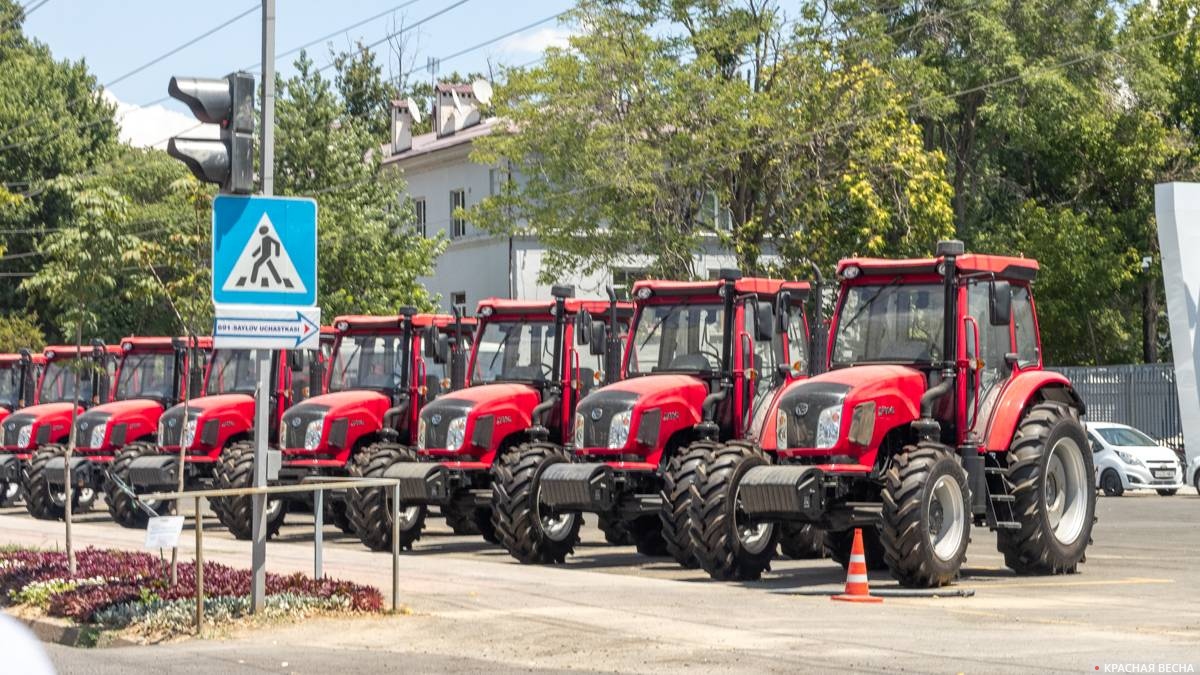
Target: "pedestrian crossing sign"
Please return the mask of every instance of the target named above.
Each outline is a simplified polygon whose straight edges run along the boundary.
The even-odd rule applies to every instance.
[[[295,198],[218,195],[213,204],[212,262],[213,266],[212,298],[216,305],[258,305],[278,307],[310,307],[316,304],[317,280],[317,205],[313,199]]]

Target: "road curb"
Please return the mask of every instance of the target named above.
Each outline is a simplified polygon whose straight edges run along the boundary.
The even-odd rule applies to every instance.
[[[124,638],[115,637],[103,630],[92,626],[80,626],[66,620],[49,617],[31,617],[8,614],[10,616],[26,626],[41,641],[70,647],[97,648],[132,646],[138,644]]]

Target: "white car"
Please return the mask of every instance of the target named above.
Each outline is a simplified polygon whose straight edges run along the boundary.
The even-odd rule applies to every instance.
[[[1200,453],[1191,458],[1191,464],[1189,468],[1188,475],[1191,476],[1191,481],[1198,494],[1200,494]]]
[[[1108,496],[1121,496],[1126,490],[1143,489],[1154,489],[1162,496],[1172,496],[1185,485],[1184,469],[1173,450],[1158,443],[1139,430],[1125,425],[1110,423],[1087,423],[1087,429],[1093,452],[1098,487]]]

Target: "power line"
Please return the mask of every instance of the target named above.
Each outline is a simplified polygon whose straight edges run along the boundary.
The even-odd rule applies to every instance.
[[[48,0],[44,0],[36,1],[32,3],[23,8],[23,12],[26,17],[30,16],[32,13],[50,1]]]
[[[438,58],[437,62],[447,61],[477,50],[495,43],[512,36],[559,18],[572,10],[564,10],[510,31],[454,53]],[[397,83],[402,79],[409,77],[413,73],[429,69],[429,65],[416,67],[389,81]]]
[[[120,82],[164,60],[188,47],[193,45],[252,13],[260,7],[262,3],[257,3],[248,9],[157,57],[101,85],[101,89],[108,89]],[[0,139],[7,138],[27,127],[34,122],[35,118],[31,117],[20,125],[0,134]],[[23,142],[8,144],[0,147],[1,151],[23,146],[40,139],[29,139]],[[94,92],[70,101],[66,106],[69,111],[86,98],[92,96]],[[67,131],[64,130],[47,138],[53,138]]]
[[[419,20],[412,24],[404,26],[367,45],[363,45],[359,51],[368,51],[393,38],[397,37],[414,29],[470,1],[471,0],[459,0]],[[336,60],[317,69],[313,72],[319,73],[329,69],[336,65]]]

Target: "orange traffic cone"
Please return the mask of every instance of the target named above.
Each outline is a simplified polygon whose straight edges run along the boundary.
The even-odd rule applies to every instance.
[[[883,598],[875,597],[870,595],[866,561],[861,529],[856,528],[847,571],[847,578],[844,593],[832,596],[831,600],[854,602],[881,603]]]

